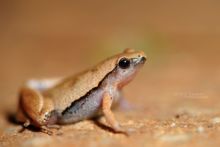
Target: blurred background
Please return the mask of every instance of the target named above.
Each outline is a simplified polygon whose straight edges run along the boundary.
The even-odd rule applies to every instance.
[[[203,112],[219,110],[220,70],[219,66],[220,61],[219,57],[220,49],[220,2],[216,0],[187,0],[183,1],[167,0],[155,0],[137,1],[131,0],[109,1],[96,0],[90,1],[52,1],[8,0],[0,0],[0,70],[0,110],[14,110],[17,102],[17,93],[19,88],[26,79],[34,78],[56,77],[70,75],[89,67],[104,59],[121,51],[125,48],[133,48],[138,50],[142,50],[148,55],[148,60],[143,69],[132,83],[125,88],[125,94],[128,100],[138,106],[145,110],[153,110],[145,112],[149,115],[159,114],[157,117],[174,113],[173,109],[177,110],[182,109],[189,111]]]

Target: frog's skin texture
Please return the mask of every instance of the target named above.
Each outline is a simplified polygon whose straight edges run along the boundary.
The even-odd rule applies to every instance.
[[[42,131],[50,134],[51,132],[48,128],[53,125],[67,124],[74,123],[78,121],[95,117],[98,115],[104,115],[109,124],[115,132],[125,132],[116,120],[111,110],[111,106],[119,103],[121,96],[121,89],[133,79],[137,72],[145,62],[146,58],[144,52],[131,49],[125,49],[124,52],[111,57],[99,63],[99,64],[88,70],[71,77],[61,79],[43,80],[39,81],[35,80],[28,81],[26,85],[20,90],[19,108],[17,114],[17,120],[24,123],[24,126],[32,125],[41,128]]]

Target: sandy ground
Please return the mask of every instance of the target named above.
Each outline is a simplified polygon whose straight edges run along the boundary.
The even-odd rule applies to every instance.
[[[9,2],[0,1],[2,7],[0,15],[1,20],[0,53],[0,146],[87,146],[91,147],[102,146],[141,146],[220,146],[220,107],[219,92],[220,88],[219,47],[220,32],[219,5],[218,1],[186,1],[182,2],[170,1],[131,1],[109,2],[98,1],[92,2],[72,2],[60,3],[20,1],[13,0]],[[145,50],[148,57],[148,61],[132,83],[125,87],[124,92],[125,96],[134,108],[128,111],[122,110],[114,111],[116,117],[123,127],[132,131],[129,137],[111,132],[103,117],[97,122],[86,120],[75,124],[64,126],[52,136],[30,129],[19,134],[20,126],[10,121],[9,114],[16,112],[18,89],[26,79],[34,78],[57,77],[76,73],[95,64],[99,61],[122,50],[127,47]]]

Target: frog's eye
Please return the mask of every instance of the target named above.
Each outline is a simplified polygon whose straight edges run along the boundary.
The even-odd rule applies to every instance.
[[[121,58],[123,59],[120,59],[119,63],[119,67],[123,69],[129,68],[130,64],[130,60],[126,58]]]

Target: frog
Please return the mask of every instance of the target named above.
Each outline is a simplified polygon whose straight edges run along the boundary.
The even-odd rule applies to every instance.
[[[37,128],[42,132],[52,135],[53,133],[50,128],[58,128],[63,125],[76,123],[80,121],[97,117],[104,116],[105,119],[110,128],[116,133],[127,133],[128,131],[122,128],[120,124],[116,119],[112,109],[114,106],[118,106],[123,98],[122,91],[123,87],[132,81],[147,59],[145,54],[143,51],[127,48],[122,52],[108,58],[88,69],[73,75],[62,78],[55,79],[31,80],[28,81],[20,88],[18,104],[18,109],[16,115],[16,120],[22,124],[24,128],[26,128],[31,125]]]

